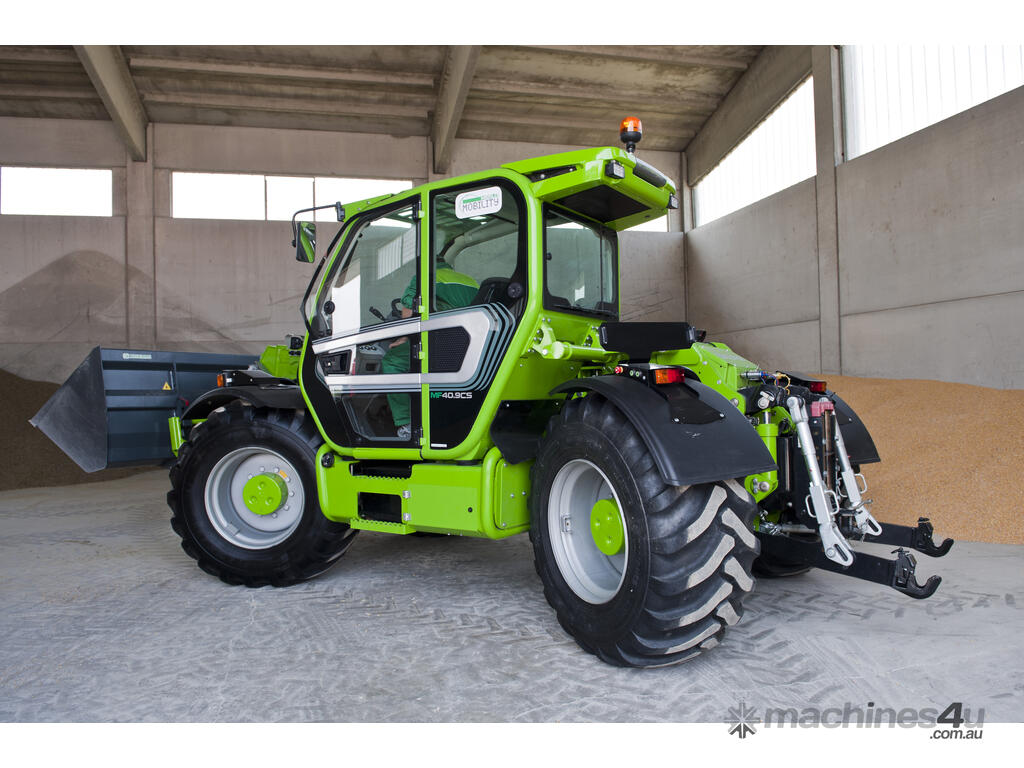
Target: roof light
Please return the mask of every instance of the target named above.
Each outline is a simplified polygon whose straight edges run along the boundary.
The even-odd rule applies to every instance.
[[[656,384],[665,384],[680,383],[684,381],[685,377],[684,371],[680,368],[658,368],[653,370],[654,380]]]
[[[626,144],[626,149],[629,154],[633,154],[637,143],[642,139],[642,124],[640,118],[633,116],[625,118],[620,124],[620,140]]]
[[[678,199],[675,194],[670,194],[668,204],[668,208],[671,210],[675,210],[679,208],[679,203]]]

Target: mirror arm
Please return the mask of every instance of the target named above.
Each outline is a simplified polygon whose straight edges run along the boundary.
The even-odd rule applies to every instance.
[[[345,218],[344,208],[339,201],[334,203],[297,210],[293,215],[291,219],[291,225],[293,236],[292,247],[296,247],[298,235],[297,230],[297,219],[298,215],[303,213],[331,208],[335,209],[337,220],[341,223]]]

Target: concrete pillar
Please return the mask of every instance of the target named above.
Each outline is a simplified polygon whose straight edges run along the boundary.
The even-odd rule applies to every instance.
[[[816,193],[817,249],[819,282],[820,349],[822,373],[842,374],[838,252],[838,230],[836,188],[836,166],[842,159],[842,112],[838,47],[833,46],[812,46],[812,63],[816,156]]]
[[[128,345],[135,348],[154,348],[156,343],[155,247],[154,241],[153,127],[151,123],[147,130],[147,158],[143,161],[127,160],[126,172],[125,265],[126,333]]]

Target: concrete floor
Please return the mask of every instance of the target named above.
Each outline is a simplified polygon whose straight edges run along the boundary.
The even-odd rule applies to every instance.
[[[942,708],[954,701],[985,709],[986,722],[1024,721],[1024,610],[1024,547],[960,542],[943,561],[919,556],[921,577],[939,571],[945,579],[935,598],[920,602],[876,586],[821,572],[784,580],[760,581],[742,620],[713,652],[679,667],[647,671],[610,668],[583,652],[563,633],[543,597],[526,536],[502,542],[362,534],[335,568],[315,581],[284,590],[231,588],[204,574],[182,552],[167,522],[165,473],[155,472],[96,485],[0,492],[0,721],[722,721],[741,700],[753,708],[854,706]]]

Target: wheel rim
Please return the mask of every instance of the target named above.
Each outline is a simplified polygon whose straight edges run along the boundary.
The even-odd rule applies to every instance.
[[[304,489],[297,470],[291,462],[276,452],[261,448],[243,448],[232,451],[220,459],[208,477],[205,488],[205,503],[208,518],[219,535],[234,545],[251,550],[267,549],[280,543],[293,533],[301,521],[304,507]],[[263,488],[262,496],[254,493],[257,488]],[[273,499],[269,506],[273,508],[268,511],[267,498]]]
[[[548,499],[548,530],[555,561],[564,580],[577,596],[591,604],[606,604],[617,594],[623,582],[628,558],[629,541],[619,499],[612,485],[602,470],[587,460],[577,459],[564,464],[555,476]]]

